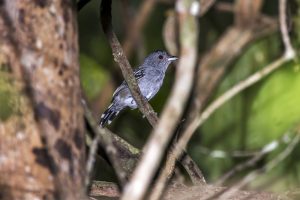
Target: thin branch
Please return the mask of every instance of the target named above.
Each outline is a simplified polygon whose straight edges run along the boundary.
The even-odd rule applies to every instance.
[[[287,24],[286,7],[286,0],[280,0],[279,3],[279,14],[280,28],[282,36],[282,39],[284,43],[285,48],[285,52],[284,56],[290,59],[294,58],[296,54],[295,51],[292,46],[290,41]]]
[[[194,16],[187,15],[191,6],[192,2],[177,1],[176,7],[179,13],[180,40],[182,48],[181,49],[181,56],[179,63],[175,84],[171,94],[158,125],[150,137],[150,138],[145,146],[144,154],[132,177],[131,181],[129,183],[125,188],[123,196],[121,199],[132,200],[142,199],[146,191],[149,187],[150,182],[159,165],[164,152],[171,137],[176,124],[181,116],[185,102],[186,102],[190,89],[192,85],[193,73],[196,62],[196,58],[197,52],[196,48],[198,31],[197,26],[197,22]],[[194,6],[196,2],[197,1],[193,1]]]
[[[150,104],[146,101],[144,97],[142,96],[136,80],[133,74],[133,71],[114,32],[113,33],[112,25],[111,6],[112,0],[103,0],[100,7],[101,23],[105,34],[108,40],[112,50],[115,61],[119,64],[124,78],[128,85],[131,92],[141,111],[147,118],[151,125],[154,127],[158,119]],[[114,155],[117,151],[112,143],[111,138],[105,136],[105,132],[95,124],[93,122],[94,120],[84,101],[85,113],[86,117],[93,128],[96,134],[91,144],[89,155],[86,168],[87,174],[85,181],[86,185],[89,185],[95,157],[100,139],[105,143],[101,145],[105,150],[107,154],[111,160],[116,173],[122,185],[124,185],[126,181],[126,176],[130,174],[125,173],[122,167],[125,167],[117,160],[121,159],[116,155]],[[89,1],[82,1],[83,3],[87,3]]]
[[[108,157],[108,158],[112,165],[122,186],[124,186],[127,181],[127,177],[131,172],[127,170],[133,166],[127,166],[123,164],[119,154],[120,149],[119,144],[116,140],[122,140],[119,138],[115,138],[112,133],[105,129],[99,127],[94,119],[91,112],[88,108],[85,102],[82,103],[84,109],[84,113],[85,117],[95,133],[95,136],[90,145],[90,149],[86,167],[87,174],[85,179],[85,183],[88,188],[90,181],[93,168],[98,147],[98,143],[100,143]],[[131,149],[135,147],[125,147],[125,149],[128,153],[128,149]],[[131,155],[131,160],[136,158],[138,156]],[[124,144],[122,148],[124,149]],[[138,155],[138,151],[136,149],[137,153]]]
[[[299,129],[298,127],[297,133],[293,140],[292,141],[287,147],[284,151],[283,151],[276,157],[263,167],[259,169],[253,171],[243,178],[242,181],[241,181],[237,183],[233,186],[226,190],[223,194],[218,197],[218,199],[230,199],[238,190],[242,188],[255,179],[262,173],[264,173],[268,172],[280,164],[283,160],[287,158],[287,156],[291,154],[291,153],[299,143],[300,139],[300,134]]]
[[[240,172],[245,169],[253,166],[265,156],[269,153],[277,149],[280,143],[284,142],[284,140],[287,136],[289,134],[284,134],[280,141],[276,140],[274,140],[264,146],[261,150],[262,151],[257,152],[255,156],[245,162],[242,163],[237,165],[229,171],[222,176],[217,182],[216,185],[222,185],[224,182],[237,173]]]
[[[87,160],[86,166],[86,170],[85,183],[87,189],[89,186],[92,175],[92,172],[95,161],[96,155],[98,149],[98,145],[100,138],[100,134],[96,134],[94,139],[93,140],[91,145],[90,146],[89,154]]]
[[[95,157],[99,143],[104,150],[108,156],[108,158],[114,169],[122,185],[127,179],[122,177],[129,177],[133,170],[140,157],[140,151],[115,134],[111,132],[107,129],[100,129],[97,124],[93,117],[84,100],[83,105],[85,116],[85,118],[91,127],[93,132],[96,136],[92,139],[89,135],[86,135],[87,139],[87,144],[90,148],[86,169],[87,169],[86,184],[88,187],[90,180],[92,171]],[[205,182],[204,178],[201,171],[196,164],[185,151],[183,158],[179,161],[183,166],[186,170],[194,184]]]
[[[182,159],[181,157],[180,161],[181,163],[186,170],[190,177],[193,184],[195,185],[206,184],[206,181],[201,170],[200,170],[195,162],[190,158],[186,152],[185,150],[183,153]]]
[[[101,3],[100,9],[101,23],[105,34],[111,47],[113,53],[114,59],[118,64],[122,72],[124,78],[130,90],[133,97],[137,104],[139,109],[148,120],[150,124],[154,127],[158,119],[153,109],[146,99],[142,96],[136,80],[133,74],[133,71],[129,63],[119,42],[113,30],[111,20],[112,20],[111,11],[111,6],[112,0],[103,0]]]
[[[113,31],[111,21],[111,0],[103,0],[101,4],[101,20],[103,28],[104,31],[107,37],[112,49],[114,58],[115,60],[119,65],[122,71],[124,77],[134,98],[137,103],[140,110],[143,114],[148,120],[154,129],[155,128],[158,121],[158,118],[156,114],[151,106],[145,99],[141,94],[139,88],[135,79],[133,73],[132,69],[129,63],[115,34]],[[200,171],[199,168],[198,171]]]

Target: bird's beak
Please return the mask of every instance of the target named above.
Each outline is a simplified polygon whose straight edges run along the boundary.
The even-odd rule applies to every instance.
[[[170,56],[168,59],[168,61],[174,61],[178,59],[178,57],[174,56]]]

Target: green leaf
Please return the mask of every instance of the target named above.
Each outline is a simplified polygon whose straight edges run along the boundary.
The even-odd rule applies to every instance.
[[[98,96],[109,77],[109,75],[101,66],[88,56],[81,54],[80,57],[80,77],[82,86],[84,91],[86,95],[89,100],[92,100]]]

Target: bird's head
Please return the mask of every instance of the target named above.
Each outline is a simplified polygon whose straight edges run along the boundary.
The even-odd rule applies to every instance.
[[[157,68],[158,69],[162,69],[166,70],[169,64],[174,61],[178,59],[176,56],[172,56],[168,54],[168,53],[164,51],[158,50],[153,52],[145,58],[143,65],[149,67]]]

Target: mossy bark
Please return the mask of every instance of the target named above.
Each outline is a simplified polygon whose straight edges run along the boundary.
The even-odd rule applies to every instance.
[[[76,9],[73,1],[69,0],[47,1],[25,1],[5,0],[0,2],[0,118],[0,197],[6,199],[85,199],[83,182],[85,165],[85,154],[83,118],[83,112],[81,106],[77,36],[76,15]]]

